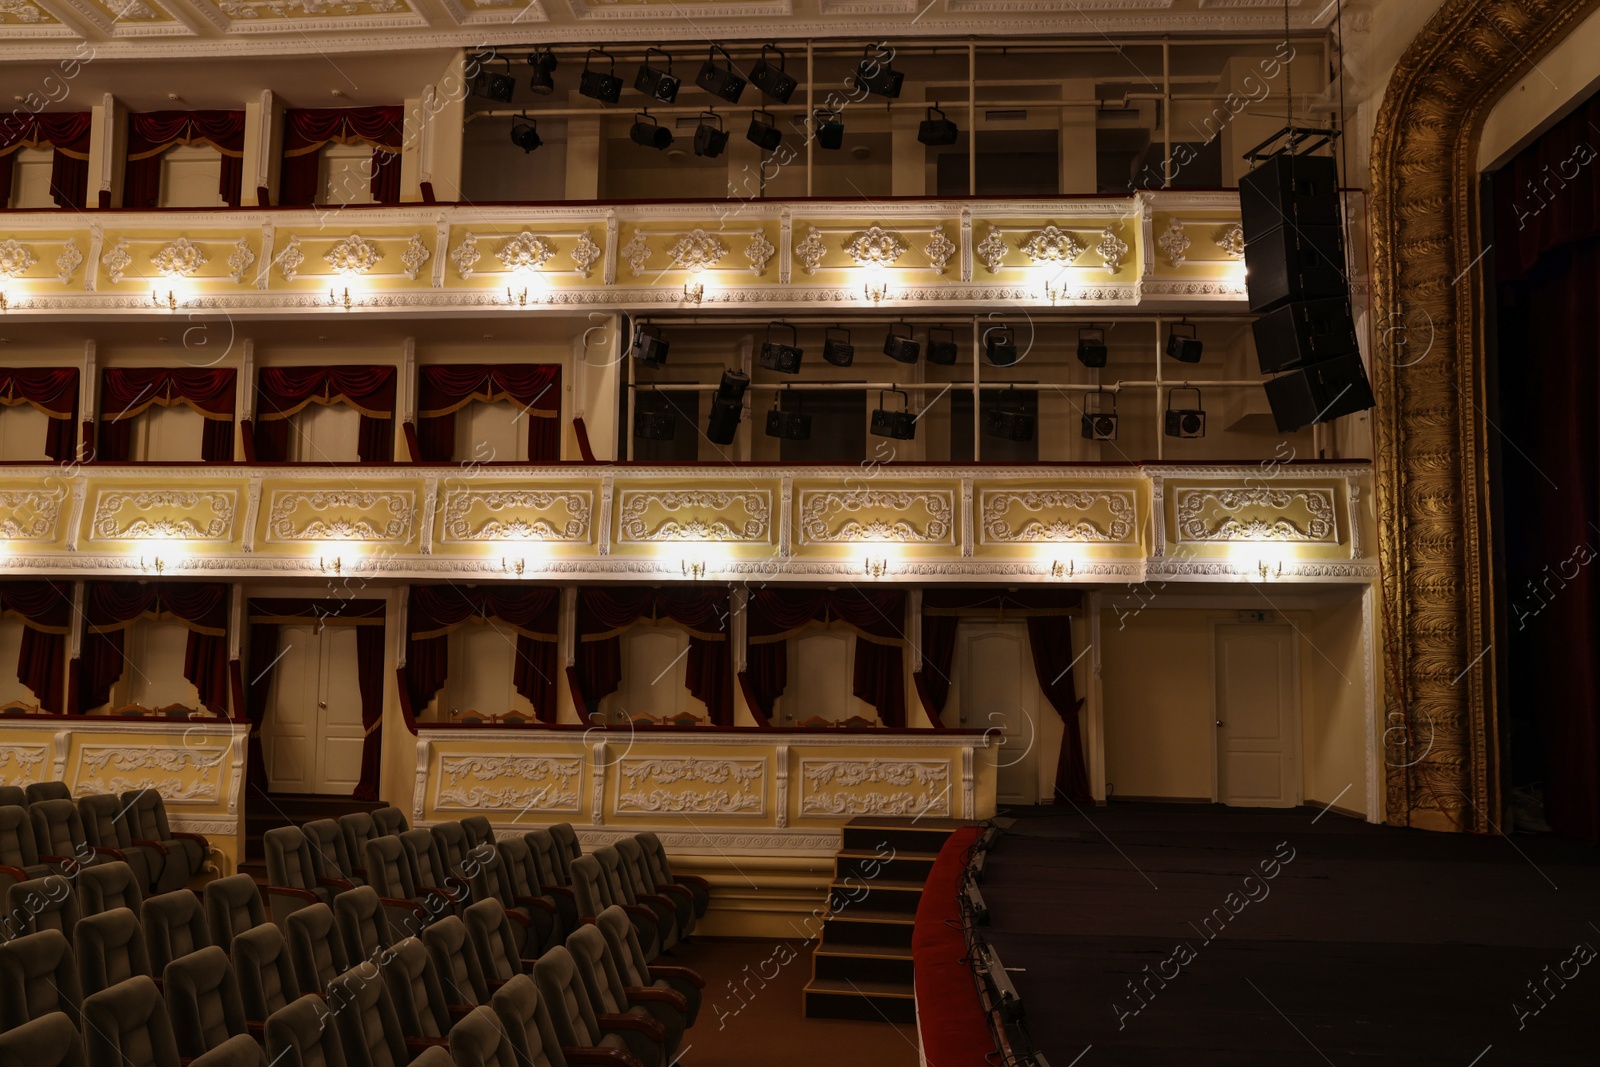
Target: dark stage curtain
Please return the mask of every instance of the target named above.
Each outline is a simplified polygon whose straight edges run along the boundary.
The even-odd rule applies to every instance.
[[[1082,700],[1076,696],[1073,674],[1074,655],[1070,619],[1037,615],[1027,619],[1029,639],[1039,686],[1063,722],[1064,734],[1057,765],[1055,793],[1072,801],[1093,802],[1088,782],[1078,718]]]
[[[905,594],[903,589],[847,589],[827,590],[765,588],[752,593],[749,603],[749,641],[746,678],[761,714],[771,718],[774,703],[787,685],[787,639],[810,622],[843,623],[855,632],[856,642],[852,694],[875,707],[884,727],[905,726],[904,650]]]
[[[591,709],[597,708],[601,699],[618,688],[621,681],[620,634],[639,620],[672,620],[689,634],[685,686],[692,695],[706,704],[711,725],[732,726],[733,702],[728,643],[728,594],[726,588],[666,588],[626,587],[614,589],[583,589],[578,592],[576,675],[580,699]]]
[[[108,368],[102,371],[100,409],[96,459],[105,462],[126,462],[130,451],[132,419],[152,406],[186,405],[206,418],[202,443],[202,459],[207,462],[231,462],[233,458],[233,421],[235,409],[235,370],[231,369]]]
[[[85,585],[85,608],[86,628],[80,663],[83,708],[92,708],[109,702],[111,688],[128,667],[124,651],[124,630],[140,618],[177,619],[189,630],[183,675],[196,685],[202,705],[220,717],[228,714],[228,683],[226,626],[229,586],[219,583],[131,582],[90,582]]]
[[[43,710],[59,713],[66,711],[65,660],[66,641],[73,612],[70,586],[49,581],[0,582],[0,613],[18,618],[24,626],[17,666],[18,679],[33,692]]]
[[[0,124],[0,209],[8,205],[13,189],[15,155],[21,148],[38,148],[48,146],[52,149],[50,190],[53,200],[58,207],[84,210],[87,206],[88,169],[92,116],[90,112],[19,115],[15,112]]]
[[[914,681],[929,718],[936,725],[942,724],[940,719],[949,697],[959,619],[953,615],[929,615],[925,613],[922,622],[921,644],[922,668],[914,674]]]
[[[290,417],[312,404],[326,405],[343,404],[361,413],[357,454],[362,462],[384,462],[393,460],[393,430],[397,375],[393,366],[312,367],[263,368],[259,375],[254,432],[256,459],[263,462],[284,461],[288,454]]]
[[[418,438],[423,462],[449,462],[454,460],[456,412],[472,402],[510,401],[520,408],[528,424],[528,457],[530,462],[554,462],[560,459],[560,423],[561,379],[559,365],[536,364],[452,365],[423,366],[419,372]]]
[[[0,369],[0,405],[9,406],[28,404],[43,412],[50,420],[46,433],[46,455],[53,460],[72,459],[75,455],[77,411],[79,387],[79,373],[76,367],[26,369]]]
[[[245,111],[203,110],[199,111],[166,111],[129,115],[127,159],[124,175],[123,205],[128,208],[153,209],[159,205],[162,154],[176,145],[211,144],[221,155],[219,195],[230,207],[240,207]]]
[[[357,629],[357,670],[362,709],[362,722],[365,733],[362,753],[361,776],[353,795],[354,799],[370,801],[378,799],[381,772],[384,657],[386,628],[381,626],[362,626]]]
[[[496,619],[517,632],[516,659],[513,680],[516,690],[531,702],[540,721],[554,723],[557,717],[556,648],[560,593],[556,588],[513,585],[445,586],[413,585],[410,590],[407,667],[408,689],[414,713],[419,714],[445,684],[449,672],[448,633],[474,619]]]
[[[247,782],[264,793],[269,788],[262,749],[262,728],[268,707],[268,700],[271,692],[272,676],[279,653],[280,625],[273,623],[250,621],[246,683],[247,704],[246,713],[249,726]]]
[[[314,205],[318,194],[319,150],[328,143],[348,144],[365,143],[373,148],[371,168],[371,192],[375,202],[389,204],[399,203],[400,177],[400,153],[404,138],[404,109],[400,105],[335,109],[286,109],[279,202],[286,206]]]

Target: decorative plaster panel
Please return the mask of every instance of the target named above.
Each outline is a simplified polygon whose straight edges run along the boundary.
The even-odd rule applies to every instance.
[[[981,525],[980,541],[984,544],[1015,544],[1061,542],[1082,542],[1132,544],[1137,542],[1136,493],[1131,489],[1094,488],[1090,489],[1027,489],[982,490],[979,494]]]
[[[144,789],[156,789],[168,804],[214,805],[222,798],[223,770],[229,755],[228,747],[197,748],[164,746],[131,747],[126,745],[85,745],[79,747],[77,773],[73,785],[74,794],[97,792],[117,794]]]
[[[57,540],[61,504],[66,494],[63,489],[0,489],[0,541],[42,541],[49,542]]]
[[[615,810],[619,814],[682,814],[766,816],[765,785],[767,762],[764,758],[624,758],[618,761],[618,790]]]
[[[951,767],[949,761],[876,759],[801,759],[800,813],[802,817],[871,815],[948,817],[951,809]]]
[[[472,755],[441,755],[435,786],[434,807],[436,811],[457,810],[498,810],[515,809],[521,812],[577,813],[580,809],[578,786],[582,771],[582,758],[533,755]]]
[[[770,541],[772,498],[770,490],[720,490],[624,489],[618,493],[618,543],[699,542],[766,543]]]
[[[271,493],[265,539],[270,542],[326,541],[339,540],[370,542],[401,543],[410,540],[415,519],[415,490],[319,490],[307,491],[278,489]]]
[[[497,489],[448,489],[445,494],[442,540],[447,543],[482,541],[538,541],[589,543],[592,539],[593,491],[584,489],[539,490]]]
[[[1175,502],[1175,541],[1194,543],[1249,541],[1331,544],[1340,543],[1335,504],[1335,491],[1332,487],[1228,486],[1179,487],[1172,491]]]
[[[938,489],[893,490],[889,489],[843,490],[810,489],[800,492],[799,537],[803,544],[870,542],[890,542],[932,544],[954,544],[954,491]]]
[[[0,746],[0,783],[17,786],[48,779],[45,762],[49,745],[7,744]]]
[[[100,489],[96,495],[90,534],[90,540],[177,540],[232,541],[238,494],[235,489],[183,490],[170,489],[125,491]]]

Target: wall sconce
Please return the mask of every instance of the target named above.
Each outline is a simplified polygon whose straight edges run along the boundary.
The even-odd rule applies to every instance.
[[[1066,561],[1058,560],[1053,561],[1051,568],[1051,576],[1058,579],[1063,578],[1069,578],[1075,576],[1075,560],[1070,559]]]
[[[517,557],[513,558],[502,556],[502,571],[515,574],[520,577],[524,574],[526,567],[526,561],[525,557]]]
[[[1277,561],[1275,565],[1270,563],[1266,560],[1258,560],[1258,573],[1263,581],[1273,578],[1281,578],[1283,571],[1283,564],[1281,560]]]
[[[706,572],[706,563],[702,560],[693,561],[685,559],[681,561],[681,569],[684,576],[693,580],[699,580],[703,578]]]
[[[164,306],[171,311],[175,311],[178,306],[174,290],[168,289],[165,300],[161,300],[156,290],[151,290],[151,300],[154,307],[160,307]]]
[[[683,289],[686,302],[690,302],[696,305],[702,304],[705,294],[705,288],[703,283],[697,281],[684,283]]]
[[[1066,285],[1059,276],[1052,279],[1046,279],[1043,286],[1044,295],[1054,307],[1066,294]]]
[[[864,297],[875,305],[888,298],[888,287],[887,280],[880,275],[869,279],[864,285]]]
[[[6,292],[2,289],[0,289],[0,313],[3,313],[9,310],[9,304]]]
[[[158,556],[148,557],[140,556],[140,569],[144,571],[160,574],[164,571],[165,566],[165,562],[162,557]]]
[[[887,558],[883,557],[866,557],[864,565],[864,572],[873,579],[879,579],[888,573],[889,565]]]
[[[524,307],[527,306],[529,295],[527,287],[523,287],[514,297],[512,289],[508,286],[506,290],[506,301],[508,306],[513,305]]]
[[[340,556],[328,557],[324,556],[319,558],[319,565],[322,572],[338,574],[342,571],[342,560]]]
[[[347,311],[351,309],[353,304],[349,288],[345,287],[342,292],[342,296],[337,296],[334,289],[330,288],[328,296],[328,302],[330,306],[341,306]]]

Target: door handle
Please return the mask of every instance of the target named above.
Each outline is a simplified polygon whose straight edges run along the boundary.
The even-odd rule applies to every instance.
[[[1224,725],[1224,721],[1218,719],[1215,724],[1217,728],[1222,728]]]
[[[319,709],[326,709],[328,704],[324,701],[319,701],[318,705]],[[1219,721],[1218,726],[1222,725]]]

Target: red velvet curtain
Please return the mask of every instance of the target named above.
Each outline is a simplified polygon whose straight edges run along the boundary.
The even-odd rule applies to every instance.
[[[264,793],[268,787],[263,751],[262,728],[268,707],[272,674],[279,655],[280,625],[251,620],[248,644],[248,658],[245,668],[246,715],[250,731],[247,748],[247,780],[250,785]]]
[[[71,586],[50,581],[0,582],[0,612],[20,619],[24,625],[17,667],[18,679],[33,692],[41,708],[46,711],[61,713],[66,710],[65,672],[66,666],[66,641],[73,612]]]
[[[128,208],[151,209],[159,206],[162,154],[175,145],[210,144],[222,154],[218,194],[229,207],[240,207],[241,200],[242,166],[245,111],[202,110],[198,111],[164,111],[129,115],[127,157],[124,175],[123,205]]]
[[[602,698],[617,689],[621,681],[620,632],[642,619],[671,619],[689,633],[685,688],[706,704],[711,725],[732,726],[733,702],[728,641],[729,600],[726,588],[689,586],[657,589],[648,587],[588,588],[579,590],[577,621],[576,675],[581,699],[593,710]]]
[[[371,192],[374,201],[385,204],[399,203],[401,145],[404,141],[404,109],[400,105],[335,109],[286,109],[279,201],[284,206],[304,206],[316,203],[318,194],[319,152],[328,143],[366,143],[374,149],[371,166]]]
[[[357,454],[363,462],[384,462],[393,460],[393,428],[396,397],[396,372],[393,366],[357,366],[323,367],[265,367],[259,374],[254,432],[256,459],[263,462],[284,461],[288,458],[289,418],[311,404],[343,404],[361,413]]]
[[[50,191],[57,207],[85,210],[87,206],[88,168],[92,113],[48,113],[20,116],[13,112],[0,127],[0,209],[8,205],[13,189],[15,153],[24,148],[50,147],[52,151]]]
[[[747,651],[747,678],[762,714],[771,717],[775,700],[781,696],[787,681],[787,638],[811,621],[843,622],[856,632],[855,663],[852,680],[852,694],[875,707],[884,726],[903,727],[906,721],[903,665],[905,590],[889,588],[820,590],[766,588],[752,593],[749,604],[749,647]]]
[[[53,460],[71,459],[75,456],[77,412],[79,387],[79,371],[73,367],[25,369],[0,369],[0,405],[11,406],[29,404],[50,417],[46,433],[46,455]]]
[[[102,371],[98,441],[95,459],[104,462],[122,462],[129,459],[132,419],[152,406],[186,405],[206,418],[202,442],[202,459],[207,462],[231,462],[233,458],[233,421],[235,409],[235,370],[227,368],[108,368]]]
[[[518,585],[439,586],[415,585],[410,588],[407,667],[408,689],[414,712],[420,714],[443,686],[449,673],[448,633],[473,618],[496,619],[517,630],[516,659],[513,680],[516,690],[531,702],[540,721],[555,722],[557,717],[556,648],[560,593],[556,588]]]
[[[85,587],[85,634],[80,661],[82,710],[105,704],[110,700],[110,689],[128,668],[124,650],[124,630],[140,618],[174,618],[184,622],[189,630],[183,675],[196,686],[202,704],[216,715],[228,714],[228,683],[226,627],[229,587],[221,583],[138,582],[88,582]]]
[[[1082,596],[1078,591],[1049,588],[998,589],[982,587],[939,587],[924,591],[922,606],[922,669],[912,676],[925,709],[936,724],[947,703],[950,689],[959,619],[962,614],[1034,616],[1055,616],[1066,626],[1065,616],[1081,608]]]
[[[561,365],[535,364],[480,365],[426,365],[419,370],[418,438],[423,462],[451,462],[454,458],[456,412],[470,403],[508,400],[520,407],[528,425],[528,462],[554,462],[560,460]]]
[[[953,615],[931,615],[924,613],[922,620],[921,644],[922,668],[914,674],[913,679],[930,720],[938,726],[950,692],[959,619]]]
[[[1072,801],[1093,802],[1086,772],[1078,715],[1082,700],[1076,696],[1073,674],[1073,652],[1070,619],[1038,615],[1027,619],[1029,637],[1038,683],[1042,691],[1063,722],[1064,734],[1057,765],[1055,793]]]
[[[364,626],[357,629],[357,670],[362,709],[362,721],[365,732],[362,754],[361,777],[352,795],[355,799],[369,801],[378,800],[381,775],[384,659],[386,627]]]

